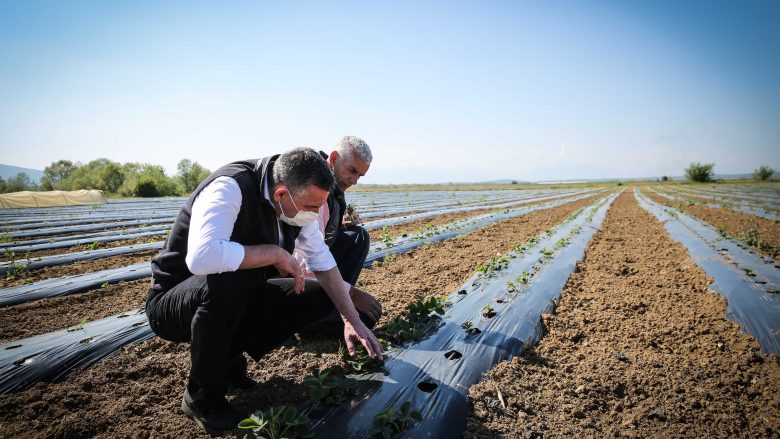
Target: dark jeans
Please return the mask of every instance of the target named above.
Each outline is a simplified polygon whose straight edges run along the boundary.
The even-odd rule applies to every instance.
[[[170,341],[191,343],[191,368],[188,385],[191,391],[202,389],[208,394],[216,396],[224,395],[227,389],[227,372],[230,360],[246,352],[256,360],[278,346],[300,328],[324,317],[333,309],[332,303],[317,281],[306,281],[304,292],[295,295],[293,279],[278,279],[264,280],[259,270],[242,270],[234,272],[191,277],[148,302],[146,310],[152,330],[160,337]]]
[[[351,285],[355,285],[367,257],[370,245],[370,238],[368,232],[361,226],[353,226],[340,230],[330,250],[335,259],[342,278]],[[343,335],[344,328],[343,319],[334,307],[331,312],[324,318],[303,328],[301,332],[307,334],[313,334],[331,337],[339,337]],[[370,330],[377,322],[359,311],[360,318]]]

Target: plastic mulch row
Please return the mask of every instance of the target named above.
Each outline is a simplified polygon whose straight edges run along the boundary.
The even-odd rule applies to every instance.
[[[778,214],[750,204],[748,203],[744,204],[725,201],[722,203],[707,203],[696,201],[695,204],[700,204],[708,207],[722,209],[728,209],[773,220],[780,220],[780,216]],[[653,192],[663,197],[673,201],[688,203],[689,201],[683,196],[676,195],[659,191],[653,188],[650,188]],[[701,196],[704,198],[715,198],[713,197]],[[699,197],[701,195],[691,195]]]
[[[576,217],[555,228],[551,235],[545,234],[529,249],[511,254],[506,268],[487,276],[481,273],[475,275],[449,296],[451,304],[428,338],[388,353],[383,371],[360,376],[355,397],[323,413],[313,425],[314,436],[324,438],[369,437],[375,415],[393,403],[397,407],[408,400],[422,414],[423,420],[403,433],[406,437],[461,437],[469,414],[468,391],[492,367],[523,352],[525,348],[537,342],[542,336],[541,316],[552,309],[577,261],[582,259],[585,247],[602,222],[609,207],[617,195],[613,195],[585,209]],[[533,274],[529,284],[513,290],[507,282],[520,283],[517,279],[525,273]],[[487,304],[492,304],[495,317],[485,317],[482,311]],[[469,320],[473,328],[466,330],[461,326]],[[560,239],[568,239],[568,243],[559,247]],[[552,251],[545,256],[541,250]]]
[[[714,280],[709,288],[728,299],[727,318],[738,323],[744,332],[756,337],[765,353],[780,355],[780,264],[772,259],[761,256],[742,244],[722,236],[713,228],[679,211],[654,202],[637,191],[636,196],[641,206],[662,222],[672,238],[685,246],[691,259],[704,270]]]

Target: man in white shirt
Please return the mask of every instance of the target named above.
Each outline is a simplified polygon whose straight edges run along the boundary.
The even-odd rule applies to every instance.
[[[152,261],[153,277],[146,304],[150,325],[156,334],[167,340],[191,343],[191,370],[182,403],[182,410],[212,435],[234,428],[243,416],[233,409],[224,397],[228,387],[249,387],[254,384],[246,375],[244,351],[256,360],[279,345],[298,329],[327,315],[335,306],[344,321],[344,336],[349,352],[353,353],[358,341],[372,357],[382,358],[382,346],[361,320],[349,295],[349,284],[344,282],[316,224],[317,213],[334,185],[334,178],[327,164],[316,151],[306,148],[296,148],[277,156],[231,163],[215,171],[198,186],[178,215],[164,248]],[[303,256],[307,269],[316,275],[317,281],[305,281],[300,266],[291,255],[297,249]]]

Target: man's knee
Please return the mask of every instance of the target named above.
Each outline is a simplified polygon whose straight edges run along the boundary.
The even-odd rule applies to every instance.
[[[211,307],[231,309],[242,308],[246,305],[250,298],[253,290],[257,288],[258,282],[257,276],[250,270],[239,270],[239,271],[214,274],[208,275],[206,281],[207,289],[203,298],[204,303]]]

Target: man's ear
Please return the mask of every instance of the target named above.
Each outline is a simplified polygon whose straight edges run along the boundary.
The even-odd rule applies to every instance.
[[[329,156],[327,161],[330,166],[333,167],[336,159],[339,158],[339,153],[335,150],[331,152],[331,153]]]
[[[285,192],[285,191],[289,192],[286,187],[287,186],[281,185],[279,185],[274,188],[272,196],[274,202],[280,202],[281,197]]]

